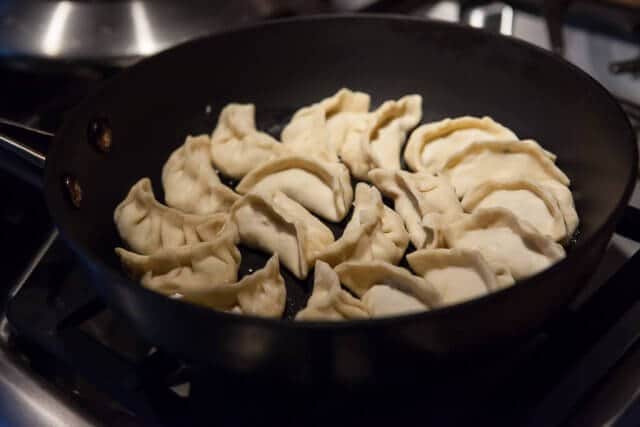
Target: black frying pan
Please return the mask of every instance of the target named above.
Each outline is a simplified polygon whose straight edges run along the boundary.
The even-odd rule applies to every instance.
[[[534,330],[566,304],[592,273],[626,204],[636,178],[637,150],[634,134],[624,114],[606,90],[579,69],[544,51],[523,42],[461,26],[404,17],[343,16],[290,19],[251,27],[190,42],[150,58],[122,72],[76,108],[57,132],[46,160],[45,189],[47,202],[62,235],[88,267],[96,286],[112,306],[122,312],[147,340],[188,360],[240,372],[272,374],[290,380],[307,382],[322,377],[337,381],[410,378],[416,363],[423,366],[436,360],[453,360],[488,349],[498,350]],[[140,177],[150,176],[161,199],[160,176],[162,164],[188,134],[211,133],[221,108],[231,101],[256,103],[260,128],[273,131],[286,122],[295,109],[318,100],[345,86],[372,94],[374,104],[414,92],[423,95],[424,122],[460,115],[489,115],[524,137],[531,137],[558,155],[558,164],[570,177],[581,224],[579,236],[565,259],[546,271],[512,287],[460,305],[401,317],[338,323],[297,323],[286,320],[268,320],[221,313],[161,296],[138,285],[125,276],[112,249],[121,244],[112,220],[113,210]],[[99,117],[108,119],[112,132],[111,151],[103,152],[93,145],[87,129]],[[288,315],[304,305],[311,286],[297,283],[288,275]],[[260,268],[268,257],[244,250],[242,270]],[[70,174],[82,189],[82,200],[75,206],[64,181]]]

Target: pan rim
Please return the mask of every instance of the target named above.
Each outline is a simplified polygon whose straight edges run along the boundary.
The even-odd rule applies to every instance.
[[[500,298],[525,286],[534,286],[537,281],[545,280],[571,260],[601,232],[616,223],[628,203],[635,185],[638,169],[638,148],[635,134],[628,119],[609,91],[590,75],[572,63],[540,47],[519,39],[456,23],[432,20],[421,17],[392,14],[377,14],[373,13],[351,14],[322,14],[299,17],[291,17],[244,25],[221,32],[207,35],[190,40],[141,60],[102,84],[69,112],[56,134],[45,165],[45,196],[48,208],[53,206],[56,179],[51,164],[56,161],[62,137],[73,124],[76,113],[128,73],[129,68],[139,68],[159,57],[170,55],[176,50],[208,40],[226,37],[233,34],[255,31],[263,28],[308,22],[357,20],[361,21],[410,22],[441,28],[446,31],[454,31],[482,33],[488,40],[499,40],[516,45],[520,49],[527,49],[537,55],[542,55],[586,79],[601,96],[609,101],[626,124],[627,141],[632,155],[630,174],[625,188],[612,211],[607,215],[603,223],[594,230],[591,238],[579,240],[565,258],[540,273],[519,281],[512,286],[459,303],[415,313],[384,317],[343,321],[301,321],[267,318],[250,315],[239,315],[215,310],[196,304],[170,298],[146,288],[108,265],[101,259],[89,255],[85,249],[70,236],[62,222],[58,221],[61,214],[51,209],[50,213],[63,239],[73,250],[89,270],[98,272],[110,286],[132,286],[136,292],[141,292],[148,298],[160,298],[174,304],[182,304],[211,318],[259,326],[300,330],[311,330],[334,331],[376,327],[407,322],[422,321],[448,316],[458,311],[463,311],[475,306],[486,304],[493,299]]]

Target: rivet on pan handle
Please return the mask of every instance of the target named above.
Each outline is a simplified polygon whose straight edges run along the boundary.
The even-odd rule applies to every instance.
[[[73,176],[69,174],[66,174],[62,176],[63,189],[67,195],[68,199],[75,208],[80,208],[82,203],[83,195],[82,189],[78,180]]]
[[[89,124],[87,130],[87,138],[90,144],[99,151],[103,153],[107,153],[111,150],[112,142],[112,128],[109,120],[105,115],[100,115],[92,120]]]

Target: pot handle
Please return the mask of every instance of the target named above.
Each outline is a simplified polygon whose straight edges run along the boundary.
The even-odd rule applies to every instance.
[[[19,157],[40,168],[44,168],[46,157],[46,153],[54,135],[48,132],[36,129],[4,119],[0,118],[0,148],[13,153]]]

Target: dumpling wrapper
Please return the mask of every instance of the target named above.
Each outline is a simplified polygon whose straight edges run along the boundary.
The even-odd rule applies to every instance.
[[[448,247],[453,248],[473,250],[480,252],[492,267],[499,266],[506,267],[516,280],[522,279],[533,275],[549,267],[566,256],[562,246],[547,237],[540,234],[529,224],[521,221],[509,210],[502,208],[477,209],[473,214],[466,216],[443,229],[444,239]]]
[[[244,277],[236,283],[226,286],[236,292],[236,301],[234,306],[228,310],[240,314],[245,314],[265,317],[280,318],[284,312],[286,300],[286,288],[284,280],[280,273],[280,265],[277,253],[271,257],[264,267]]]
[[[181,299],[217,310],[263,317],[281,318],[285,308],[286,298],[286,289],[284,280],[280,274],[278,256],[274,255],[264,267],[234,283],[230,283],[232,270],[226,266],[216,266],[215,262],[220,260],[215,258],[222,252],[212,251],[211,257],[200,261],[201,250],[207,251],[212,249],[211,243],[204,243],[202,248],[197,245],[192,247],[192,267],[187,266],[188,261],[181,260],[181,265],[164,274],[151,271],[144,274],[141,279],[142,285],[172,298]],[[161,267],[166,260],[164,250],[153,255],[146,262],[136,257],[140,256],[119,248],[115,250],[128,268]],[[188,251],[185,247],[179,251]]]
[[[343,88],[333,95],[317,103],[299,110],[294,114],[290,122],[283,130],[281,136],[282,144],[294,153],[309,156],[315,159],[332,162],[338,161],[337,153],[341,144],[339,140],[342,130],[347,123],[343,120],[355,113],[364,113],[368,112],[370,100],[369,96],[364,93],[351,91]]]
[[[404,154],[404,158],[408,168],[414,171],[422,171],[432,173],[439,172],[453,154],[474,142],[498,140],[518,140],[517,134],[488,117],[479,118],[470,116],[464,116],[452,119],[448,118],[443,120],[422,125],[415,129],[409,137]]]
[[[363,183],[358,183],[355,192],[354,212],[341,237],[318,255],[318,259],[326,262],[330,265],[334,266],[348,260],[378,260],[396,264],[400,261],[408,245],[409,236],[400,217],[395,211],[384,205],[380,193],[376,188]]]
[[[201,214],[208,214],[222,212],[228,212],[231,206],[239,197],[235,192],[221,182],[212,166],[211,157],[211,146],[208,134],[198,136],[187,136],[185,143],[173,152],[165,164],[162,171],[162,181],[167,205],[181,210],[186,213]]]
[[[309,210],[325,219],[336,222],[342,220],[348,212],[353,200],[353,191],[348,170],[345,166],[339,163],[332,163],[316,161],[309,157],[288,155],[266,162],[254,169],[242,179],[236,188],[237,193],[244,194],[251,192],[270,194],[278,191],[282,192]]]
[[[274,255],[264,267],[234,283],[237,277],[237,271],[240,260],[240,255],[235,246],[230,245],[231,240],[222,239],[218,242],[210,242],[177,249],[164,249],[150,256],[137,255],[120,248],[115,249],[126,268],[136,276],[141,276],[141,285],[173,298],[177,298],[218,310],[264,317],[281,317],[285,309],[286,289],[284,280],[280,274],[278,256]]]
[[[523,141],[495,141],[475,142],[451,156],[443,168],[442,174],[448,176],[459,197],[463,197],[472,187],[489,180],[504,181],[518,179],[525,179],[540,183],[546,181],[555,181],[566,186],[570,186],[570,180],[554,163],[545,153],[538,143],[532,140]]]
[[[448,305],[458,303],[484,295],[488,293],[513,284],[514,280],[509,271],[503,268],[492,269],[479,252],[465,249],[424,249],[407,254],[407,260],[413,271],[424,278],[435,287],[439,294],[443,305]]]
[[[184,298],[185,300],[217,309],[225,309],[230,306],[235,297],[233,293],[224,292],[215,288],[236,281],[241,256],[233,241],[233,237],[228,231],[214,241],[178,247],[161,249],[150,255],[140,255],[118,247],[115,250],[127,272],[135,279],[139,279],[141,284],[149,289],[168,296]]]
[[[564,218],[557,201],[550,191],[532,181],[520,179],[506,181],[499,181],[493,180],[487,181],[475,187],[466,193],[461,203],[464,210],[471,213],[475,210],[496,207],[501,207],[509,210],[521,220],[528,222],[540,233],[558,242],[568,236]]]
[[[374,169],[369,174],[369,180],[386,196],[394,200],[394,206],[396,211],[402,218],[410,236],[411,241],[417,249],[436,247],[441,244],[441,228],[447,223],[463,214],[462,208],[453,188],[446,178],[421,172],[414,173],[403,171],[394,171],[382,169]]]
[[[129,248],[140,254],[151,254],[162,248],[171,248],[208,241],[215,237],[218,233],[228,222],[228,215],[221,213],[210,215],[201,215],[185,214],[178,210],[163,205],[157,201],[152,190],[151,181],[147,178],[141,178],[130,190],[127,196],[116,208],[114,212],[114,219],[119,235]]]
[[[372,317],[381,317],[394,316],[419,312],[428,310],[428,306],[413,296],[403,292],[391,286],[385,285],[374,285],[362,296],[362,302]]]
[[[345,113],[364,113],[368,112],[370,105],[370,96],[364,92],[354,91],[347,88],[342,88],[333,95],[320,101],[319,104],[325,113],[325,116],[328,122],[330,122]]]
[[[344,144],[346,135],[352,124],[360,121],[367,116],[370,106],[370,97],[368,94],[343,88],[337,92],[334,96],[323,99],[320,103],[325,111],[327,128],[329,135],[329,141],[335,152],[339,154],[341,149]]]
[[[304,108],[295,113],[291,121],[284,129],[281,135],[282,144],[292,153],[307,156],[314,159],[329,162],[338,162],[338,156],[333,146],[329,140],[329,133],[327,128],[325,114],[322,108],[317,105],[308,107]]]
[[[357,296],[362,297],[375,285],[386,285],[413,297],[429,308],[440,305],[440,298],[436,289],[428,282],[424,278],[411,274],[407,269],[384,262],[380,261],[348,261],[335,267],[335,270],[339,277],[341,282]]]
[[[567,237],[570,238],[578,227],[579,219],[575,206],[573,196],[571,190],[563,184],[555,180],[544,180],[537,183],[552,193],[558,203],[561,212],[564,220],[567,231]]]
[[[255,124],[255,108],[253,104],[240,104],[230,103],[220,113],[217,125],[211,136],[211,159],[215,168],[230,178],[240,179],[255,167],[265,162],[283,155],[287,151],[284,146],[266,133],[257,130]]]
[[[418,95],[408,95],[396,101],[388,101],[384,103],[376,110],[368,115],[352,117],[353,123],[345,131],[344,140],[340,149],[340,157],[349,168],[352,174],[359,179],[367,179],[367,174],[371,169],[380,168],[395,170],[401,169],[400,160],[400,153],[405,141],[407,132],[418,124],[422,116],[422,97]]]
[[[300,311],[296,314],[295,320],[300,321],[344,320],[368,318],[369,314],[365,306],[359,299],[355,298],[346,291],[341,288],[338,276],[332,268],[324,262],[316,260],[313,290],[305,308]]]
[[[237,228],[240,242],[248,246],[270,254],[278,254],[281,261],[297,278],[302,279],[306,278],[310,267],[315,261],[317,255],[334,241],[333,234],[325,225],[302,206],[281,192],[277,192],[271,195],[256,193],[250,193],[241,198],[232,208],[231,217]]]

